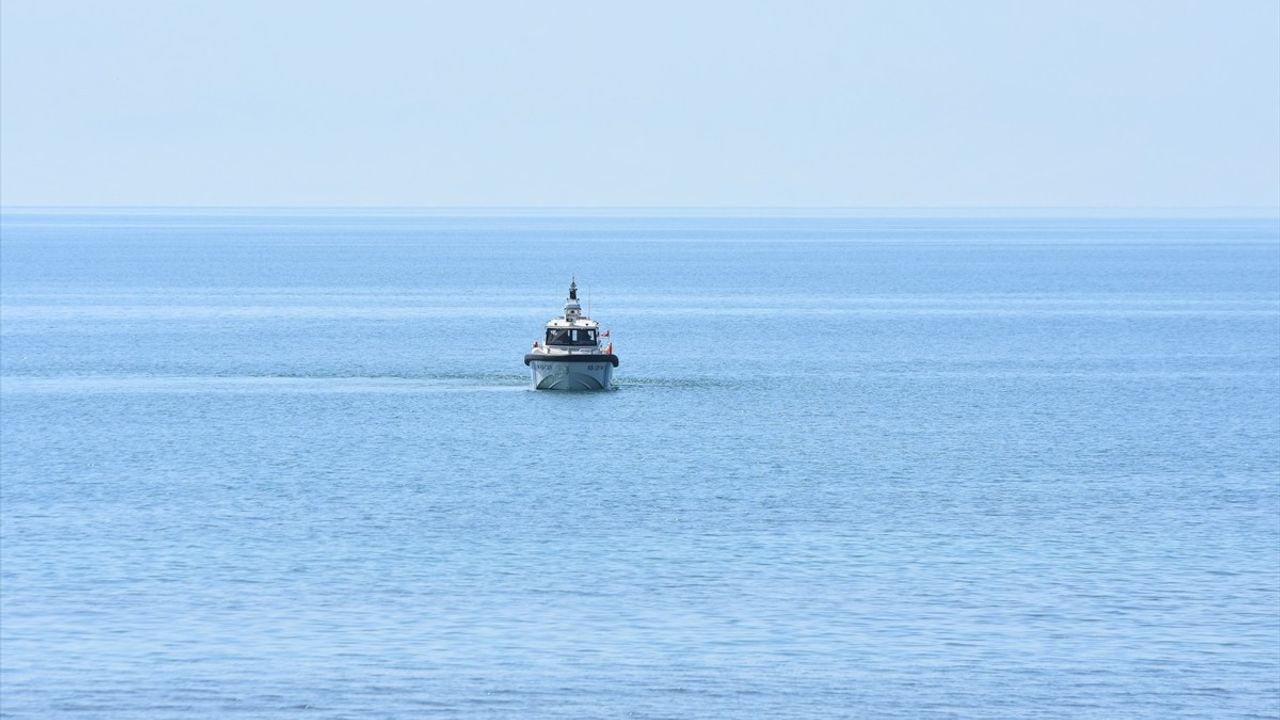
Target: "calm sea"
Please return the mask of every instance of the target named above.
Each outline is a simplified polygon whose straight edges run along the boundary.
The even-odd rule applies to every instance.
[[[7,718],[1105,718],[1280,717],[1280,225],[1274,220],[537,217],[283,211],[256,213],[8,213],[0,226],[0,714]],[[522,355],[561,305],[572,275],[621,356],[614,393],[562,394],[529,391]]]

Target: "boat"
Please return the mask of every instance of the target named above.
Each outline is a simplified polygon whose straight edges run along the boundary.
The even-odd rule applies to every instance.
[[[597,322],[584,315],[577,295],[576,279],[572,279],[562,315],[546,323],[544,338],[534,342],[532,348],[524,357],[524,364],[530,367],[532,390],[606,390],[611,388],[612,369],[619,366],[619,359],[613,352],[612,340],[602,349],[600,342],[609,335],[608,330],[601,333]]]

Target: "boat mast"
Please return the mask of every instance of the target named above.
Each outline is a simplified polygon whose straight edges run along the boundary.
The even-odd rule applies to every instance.
[[[569,296],[566,302],[564,312],[564,317],[566,321],[572,322],[578,319],[581,315],[581,307],[578,301],[577,292],[576,279],[572,279],[569,291]]]

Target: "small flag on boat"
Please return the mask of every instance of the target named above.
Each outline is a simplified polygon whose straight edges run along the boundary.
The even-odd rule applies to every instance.
[[[610,330],[606,330],[602,332],[602,337],[609,337],[610,335]]]

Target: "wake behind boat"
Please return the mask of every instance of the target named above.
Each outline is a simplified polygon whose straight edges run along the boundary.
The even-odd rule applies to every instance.
[[[598,323],[582,314],[577,295],[576,281],[571,281],[563,315],[546,323],[544,340],[533,342],[533,349],[523,357],[525,364],[531,368],[532,389],[577,390],[601,390],[610,388],[612,369],[619,365],[619,361],[612,351],[612,342],[602,349],[599,343],[608,333],[600,334]]]

